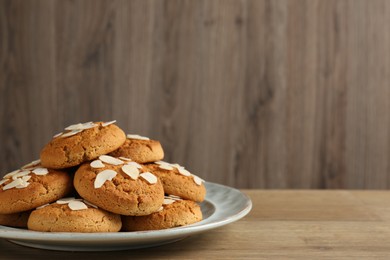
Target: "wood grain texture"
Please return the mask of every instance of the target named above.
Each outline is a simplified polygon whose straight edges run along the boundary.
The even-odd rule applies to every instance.
[[[41,148],[53,135],[69,124],[93,120],[117,119],[120,126],[128,132],[137,133],[161,140],[166,152],[166,160],[180,163],[207,180],[242,188],[389,188],[390,122],[390,33],[386,25],[390,23],[390,3],[385,0],[274,0],[225,0],[215,1],[179,0],[163,1],[85,0],[81,1],[37,0],[0,0],[0,173],[4,174],[37,157]]]
[[[253,204],[253,209],[247,216],[240,220],[225,226],[196,235],[174,243],[152,248],[134,250],[110,252],[65,252],[33,249],[16,245],[0,238],[0,248],[2,255],[2,259],[42,259],[43,254],[46,258],[52,259],[61,258],[107,258],[120,259],[129,257],[147,259],[387,259],[390,253],[390,191],[295,190],[246,190],[245,193],[251,197]]]

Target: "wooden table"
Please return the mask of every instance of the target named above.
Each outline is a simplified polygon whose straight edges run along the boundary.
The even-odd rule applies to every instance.
[[[191,237],[175,243],[159,247],[139,250],[91,253],[51,251],[34,249],[16,245],[0,238],[0,259],[19,259],[46,258],[44,259],[95,257],[99,259],[135,258],[160,259],[241,259],[245,258],[260,259],[306,258],[311,259],[327,258],[332,259],[338,258],[357,259],[365,258],[390,259],[390,191],[341,191],[327,190],[323,191],[297,190],[243,190],[253,199],[253,209],[246,217],[239,221],[212,231]]]

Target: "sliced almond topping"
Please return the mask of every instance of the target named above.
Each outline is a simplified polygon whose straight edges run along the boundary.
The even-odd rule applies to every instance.
[[[10,179],[2,179],[4,180],[0,180],[0,185],[1,185],[8,181]]]
[[[168,198],[164,198],[163,205],[167,205],[171,204],[176,201],[176,200]]]
[[[83,124],[82,125],[78,130],[84,130],[96,127],[97,125],[98,127],[98,125],[92,122],[88,122]]]
[[[36,209],[40,209],[45,207],[51,204],[48,204],[50,203],[46,204],[45,204],[36,208]]]
[[[97,175],[94,182],[94,188],[98,188],[102,187],[105,182],[107,181],[111,181],[117,174],[117,172],[113,170],[105,170],[101,172],[97,174]]]
[[[20,177],[27,175],[31,173],[30,171],[22,171],[18,173],[13,175],[12,178],[14,180],[15,180]]]
[[[17,170],[13,171],[5,175],[3,178],[10,178],[14,176],[16,174],[22,170],[17,169],[19,170]]]
[[[111,121],[102,123],[102,126],[105,127],[114,123],[116,123],[116,120]]]
[[[167,164],[160,164],[158,167],[165,170],[173,170],[173,167],[171,165]]]
[[[100,157],[99,155],[99,159],[104,162],[109,164],[116,165],[120,165],[125,163],[121,160],[111,156],[105,155],[101,155]]]
[[[35,160],[23,166],[22,169],[33,167],[38,165],[42,162],[41,161],[40,159],[36,160]]]
[[[21,178],[22,182],[22,183],[16,186],[15,188],[19,188],[17,189],[23,188],[27,188],[25,187],[29,186],[30,183],[27,182],[22,179]]]
[[[201,182],[204,182],[204,180],[195,175],[192,175],[195,183],[199,186],[203,183]]]
[[[191,176],[191,173],[183,167],[178,167],[177,170],[178,168],[179,173],[185,176]]]
[[[70,201],[77,200],[73,197],[65,197],[67,198],[63,198],[56,201],[57,204],[66,204],[70,202]]]
[[[72,210],[81,210],[88,209],[87,205],[85,204],[81,201],[73,200],[68,203],[68,207]]]
[[[153,163],[160,165],[163,164],[170,164],[170,163],[163,161],[157,161]]]
[[[162,206],[156,211],[158,212],[162,211],[164,208]]]
[[[31,176],[29,175],[25,176],[24,175],[21,179],[26,182],[31,179]]]
[[[123,172],[134,180],[138,179],[139,175],[139,171],[137,167],[133,165],[125,165],[121,167],[121,168]]]
[[[91,162],[90,165],[92,168],[104,168],[105,166],[102,162],[101,160],[95,160]]]
[[[157,178],[156,176],[149,172],[143,172],[145,173],[141,173],[140,176],[141,177],[151,184],[156,184],[158,179]]]
[[[179,196],[173,195],[168,195],[170,196],[165,196],[165,198],[169,198],[175,200],[182,200]]]
[[[85,204],[94,208],[99,208],[97,206],[86,200],[83,200],[83,201]]]
[[[124,161],[132,161],[132,159],[124,157],[120,157],[118,158]]]
[[[59,133],[54,135],[53,138],[56,138],[62,135],[64,133],[62,132]]]
[[[79,123],[78,124],[74,124],[69,126],[64,129],[66,130],[79,130],[82,126],[84,124]]]
[[[139,164],[135,162],[128,162],[125,164],[133,166],[139,169],[140,169],[144,168]]]
[[[127,137],[128,139],[132,139],[145,140],[150,140],[150,138],[143,136],[135,134],[128,134]]]
[[[66,133],[60,136],[63,138],[66,137],[69,137],[77,134],[83,131],[81,130],[73,130],[71,131]]]
[[[37,168],[31,171],[36,175],[45,175],[49,173],[49,172],[47,168]]]
[[[80,131],[95,127],[98,125],[91,121],[90,122],[74,124],[75,125],[71,125],[65,128],[65,130],[72,131],[76,131],[80,130]]]
[[[19,185],[22,185],[24,183],[22,179],[18,179],[14,180],[3,187],[3,190],[7,190],[15,187]]]

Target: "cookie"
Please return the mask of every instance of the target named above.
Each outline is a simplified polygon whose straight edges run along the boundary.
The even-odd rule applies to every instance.
[[[40,154],[40,158],[43,166],[48,168],[61,169],[71,167],[96,158],[101,155],[109,153],[117,149],[125,142],[126,138],[125,133],[117,126],[114,124],[115,120],[110,122],[97,122],[95,123],[91,122],[80,124],[72,125],[66,128],[64,132],[56,135],[53,138],[42,150]]]
[[[103,232],[118,232],[121,228],[121,219],[120,215],[108,212],[82,200],[78,200],[71,198],[73,199],[66,199],[57,201],[57,202],[32,211],[27,224],[29,230],[48,232],[80,232],[84,233]]]
[[[29,216],[31,212],[30,211],[27,211],[23,212],[8,214],[0,214],[0,225],[12,227],[25,228],[27,227],[27,223]]]
[[[72,177],[68,172],[44,168],[40,165],[38,160],[33,166],[29,165],[5,175],[0,182],[0,214],[10,214],[30,210],[40,206],[54,201],[68,194],[72,189]]]
[[[186,200],[182,200],[176,197],[167,197],[164,199],[164,203],[160,211],[151,214],[146,216],[140,216],[136,217],[132,216],[122,216],[122,230],[127,231],[157,230],[177,227],[192,224],[198,222],[202,220],[202,213],[199,205],[192,201]]]
[[[125,142],[121,147],[110,154],[111,155],[117,157],[121,157],[121,156],[129,158],[136,162],[141,163],[145,163],[158,161],[164,159],[164,154],[163,149],[160,142],[156,140],[152,140],[146,137],[141,136],[137,135],[127,135],[127,138]]]
[[[160,161],[150,164],[145,165],[146,169],[147,168],[160,179],[163,185],[165,193],[175,195],[180,197],[186,199],[198,202],[202,202],[204,200],[206,193],[206,189],[204,185],[204,181],[197,176],[192,174],[183,167],[177,164],[172,164],[165,162]]]
[[[154,175],[147,171],[147,169],[137,163],[125,158],[119,159],[111,156],[103,155],[97,160],[83,164],[76,172],[74,178],[74,186],[81,197],[108,211],[123,215],[147,215],[157,211],[161,207],[164,197],[164,191],[160,180]]]

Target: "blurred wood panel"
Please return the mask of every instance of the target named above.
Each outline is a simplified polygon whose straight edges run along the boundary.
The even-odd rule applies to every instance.
[[[385,0],[280,0],[272,1],[240,0],[207,1],[185,0],[157,1],[85,0],[81,1],[21,0],[12,1],[0,0],[0,175],[38,157],[40,149],[53,135],[69,124],[93,120],[116,120],[126,132],[146,135],[161,141],[166,151],[166,160],[178,162],[205,179],[241,188],[374,188],[385,189],[389,187],[390,123],[390,30],[390,3]]]

